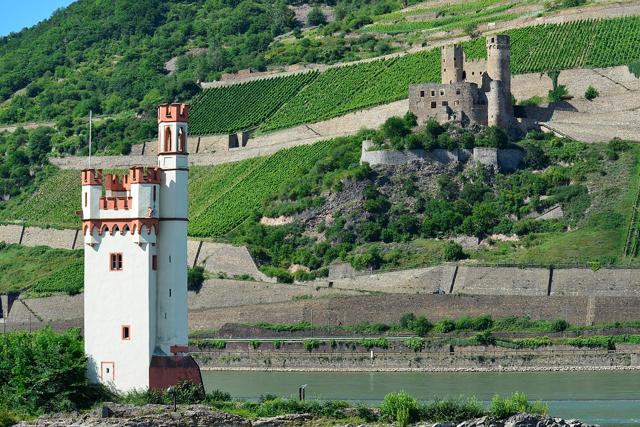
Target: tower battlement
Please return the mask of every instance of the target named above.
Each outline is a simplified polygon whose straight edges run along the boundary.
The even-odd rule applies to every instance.
[[[158,123],[169,122],[188,122],[189,112],[189,104],[173,103],[171,104],[161,104],[158,108]]]

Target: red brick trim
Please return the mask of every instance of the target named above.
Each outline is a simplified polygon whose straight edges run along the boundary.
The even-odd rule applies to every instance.
[[[151,234],[152,230],[157,235],[159,231],[159,222],[157,218],[134,218],[132,219],[87,219],[83,220],[83,235],[92,234],[93,230],[97,228],[99,234],[103,235],[107,232],[112,235],[118,230],[122,236],[127,229],[132,234],[141,233],[144,226],[148,234]]]

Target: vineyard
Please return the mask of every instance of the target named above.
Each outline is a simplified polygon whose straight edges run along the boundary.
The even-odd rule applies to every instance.
[[[225,133],[262,124],[260,130],[265,132],[328,119],[353,111],[406,98],[409,84],[423,82],[436,82],[440,80],[439,48],[394,59],[369,62],[329,69],[322,73],[314,73],[256,81],[228,87],[206,90],[193,101],[191,128],[193,134]],[[515,29],[505,32],[511,36],[512,73],[518,74],[585,67],[604,67],[627,64],[640,58],[640,16],[613,19],[580,21],[561,24],[549,24]],[[463,44],[467,59],[486,58],[485,39],[480,38]],[[481,0],[488,3],[492,0]]]
[[[192,167],[192,179],[190,183],[190,212],[189,235],[196,237],[218,237],[224,235],[239,225],[256,212],[263,202],[269,198],[281,185],[291,182],[307,172],[318,160],[326,156],[338,141],[321,142],[308,146],[301,146],[280,151],[269,157],[251,159],[215,167]]]
[[[83,251],[76,251],[50,248],[42,246],[36,247],[26,247],[15,244],[10,246],[0,242],[0,269],[3,273],[3,279],[0,285],[0,293],[28,290],[39,295],[60,292],[72,294],[80,292],[83,285]]]
[[[286,77],[279,77],[254,81],[218,88],[206,89],[199,94],[192,102],[190,133],[194,135],[229,133],[251,128],[260,124],[305,85],[316,77],[317,72],[309,72]]]

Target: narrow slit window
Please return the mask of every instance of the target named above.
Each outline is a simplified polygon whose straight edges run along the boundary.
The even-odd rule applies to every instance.
[[[173,290],[169,289],[169,297],[173,296],[172,295],[172,291]]]
[[[157,255],[153,255],[152,258],[152,270],[157,270]]]
[[[152,190],[153,196],[153,202],[157,201],[156,200],[156,187],[154,184],[153,188],[153,192]]]
[[[84,206],[87,207],[88,201],[88,195],[86,191],[84,194]]]
[[[122,326],[122,340],[130,340],[130,326]]]

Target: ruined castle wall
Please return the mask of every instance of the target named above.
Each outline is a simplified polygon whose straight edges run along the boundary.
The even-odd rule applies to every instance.
[[[418,84],[409,86],[409,110],[417,116],[419,124],[425,122],[431,117],[441,122],[445,122],[451,119],[464,122],[469,121],[485,124],[486,120],[484,116],[484,110],[480,105],[483,101],[477,87],[469,83],[464,82],[451,84]]]
[[[481,90],[485,91],[489,91],[489,81],[486,74],[487,68],[487,64],[486,60],[480,59],[476,60],[465,61],[464,68],[465,77],[467,82],[475,83]]]

